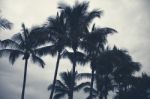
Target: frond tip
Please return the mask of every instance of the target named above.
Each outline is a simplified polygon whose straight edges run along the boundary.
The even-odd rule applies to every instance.
[[[44,62],[41,58],[33,54],[32,53],[32,57],[31,57],[33,62],[36,63],[38,63],[43,69],[45,64]]]

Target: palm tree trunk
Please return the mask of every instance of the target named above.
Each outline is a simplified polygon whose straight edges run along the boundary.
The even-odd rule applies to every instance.
[[[76,64],[76,50],[74,50],[74,54],[73,65],[73,80],[71,88],[71,93],[70,97],[72,97],[69,99],[73,99],[74,89],[75,77]]]
[[[101,93],[100,91],[99,99],[103,99],[102,91]]]
[[[54,77],[52,89],[49,99],[52,99],[53,97],[55,86],[57,75],[59,66],[60,58],[61,56],[59,51],[58,54],[56,65]]]
[[[72,98],[70,91],[68,94],[68,99],[73,99],[73,96]]]
[[[107,95],[104,95],[105,99],[107,99]]]
[[[94,80],[94,69],[92,67],[92,75],[90,88],[90,99],[92,99],[92,95],[93,97],[92,93]]]
[[[28,59],[25,59],[25,62],[24,73],[23,86],[22,90],[21,99],[24,99],[25,89],[26,83],[26,79],[27,69]]]

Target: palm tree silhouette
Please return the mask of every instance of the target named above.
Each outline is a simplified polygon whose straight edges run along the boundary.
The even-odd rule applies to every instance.
[[[83,39],[82,43],[81,44],[81,48],[85,49],[84,50],[88,55],[88,57],[90,61],[91,71],[92,69],[91,74],[92,74],[91,83],[91,89],[90,94],[91,98],[89,99],[92,99],[92,95],[93,97],[92,93],[94,78],[94,74],[95,74],[97,57],[98,57],[102,54],[100,53],[103,53],[105,43],[106,45],[107,39],[107,35],[109,34],[113,34],[111,33],[117,32],[117,31],[111,28],[105,27],[107,28],[95,28],[95,23],[92,28],[92,31],[87,34],[86,35]]]
[[[149,89],[150,91],[150,84],[149,86],[150,81],[150,77],[145,73],[142,73],[142,76],[137,77],[133,76],[132,76],[130,84],[130,86],[127,91],[121,94],[123,96],[120,98],[125,99],[134,99],[132,98],[137,99],[149,99],[150,94]],[[119,95],[118,93],[115,97],[115,99],[119,99]]]
[[[69,37],[70,38],[69,47],[71,47],[73,51],[73,78],[75,79],[76,63],[77,58],[76,55],[81,41],[84,36],[88,31],[88,27],[94,18],[95,19],[96,17],[100,17],[100,15],[102,12],[103,11],[94,10],[90,12],[86,11],[88,10],[89,3],[87,2],[80,3],[76,2],[74,6],[72,7],[68,5],[61,3],[63,4],[60,4],[58,8],[62,10],[60,11],[63,11],[65,15],[68,29],[67,28]],[[72,99],[73,99],[73,90],[75,89],[71,88],[71,95]]]
[[[97,57],[96,66],[96,83],[99,94],[99,99],[107,99],[108,92],[111,90],[113,90],[113,79],[112,74],[114,67],[113,68],[114,63],[113,59],[114,59],[112,52],[112,50],[108,48],[105,48],[103,52],[102,52],[100,56]]]
[[[37,35],[45,35],[45,36],[41,38],[40,36],[39,38],[39,42],[41,42],[41,40],[46,42],[47,43],[51,44],[52,45],[45,46],[40,48],[37,52],[40,56],[47,55],[47,54],[51,54],[53,57],[57,52],[57,59],[55,72],[54,76],[53,85],[49,99],[52,99],[53,97],[53,95],[55,87],[56,80],[59,66],[60,58],[61,60],[61,55],[64,50],[66,45],[67,45],[68,42],[66,30],[66,24],[64,16],[64,13],[62,12],[60,12],[60,15],[58,12],[56,17],[49,17],[48,19],[48,23],[43,27],[42,28],[44,29],[40,30],[41,32]],[[43,39],[45,40],[42,40]]]
[[[56,19],[52,19],[51,17],[50,21],[52,24],[50,26],[52,30],[55,34],[54,35],[55,40],[53,41],[53,45],[54,44],[56,49],[54,49],[58,51],[58,55],[56,65],[55,73],[54,77],[52,90],[50,95],[50,99],[52,99],[54,91],[56,80],[57,75],[59,66],[59,62],[61,57],[61,54],[65,47],[68,41],[66,33],[66,24],[64,20],[64,15],[62,11],[59,17],[58,13]]]
[[[23,32],[21,33],[16,34],[10,39],[3,40],[1,45],[3,49],[0,50],[0,56],[9,55],[9,60],[11,64],[15,64],[13,63],[19,58],[17,57],[23,56],[23,58],[21,59],[25,60],[24,75],[23,82],[23,86],[22,90],[21,99],[24,99],[25,90],[26,82],[27,67],[29,58],[31,57],[31,59],[34,63],[38,63],[43,68],[45,64],[43,60],[38,56],[37,56],[35,52],[36,52],[37,49],[38,51],[38,45],[40,44],[36,43],[35,38],[31,38],[33,37],[32,32],[31,32],[26,28],[24,24],[22,24]]]
[[[72,99],[71,92],[72,88],[72,86],[74,90],[72,91],[78,91],[84,87],[90,85],[90,83],[89,82],[85,82],[78,84],[77,85],[77,81],[81,80],[82,76],[82,73],[81,75],[76,72],[75,73],[75,81],[73,84],[73,79],[74,81],[73,76],[73,72],[71,71],[69,72],[63,72],[60,74],[61,80],[57,80],[56,83],[55,90],[55,94],[54,99],[59,99],[64,96],[67,95],[68,95],[68,99]],[[53,86],[53,84],[49,86],[48,89],[49,90],[51,90]]]
[[[114,47],[113,50],[113,55],[115,60],[114,61],[115,63],[113,64],[115,64],[113,72],[114,79],[117,85],[118,85],[118,89],[119,99],[123,96],[121,96],[122,93],[126,93],[127,89],[129,85],[130,80],[133,74],[138,71],[140,70],[140,65],[141,67],[140,63],[136,62],[134,62],[132,58],[127,52],[127,51],[119,49],[116,47]]]
[[[119,96],[118,94],[119,99],[120,99],[124,98],[121,95],[123,91],[126,92],[126,90],[129,84],[129,80],[128,80],[132,74],[140,69],[140,64],[136,62],[133,62],[133,61],[130,55],[125,50],[119,49],[116,47],[115,47],[112,49],[113,50],[109,49],[102,53],[100,57],[98,58],[97,65],[101,65],[100,66],[96,66],[96,73],[97,83],[98,91],[100,91],[100,95],[99,99],[103,99],[103,96],[106,99],[107,99],[108,92],[109,90],[113,90],[115,86],[115,89],[118,89],[119,93],[118,91]]]

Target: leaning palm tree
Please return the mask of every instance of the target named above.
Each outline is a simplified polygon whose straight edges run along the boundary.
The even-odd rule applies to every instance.
[[[102,13],[102,11],[96,10],[94,10],[90,12],[87,11],[89,6],[89,3],[87,2],[80,3],[76,2],[76,4],[72,7],[68,5],[64,4],[60,4],[59,7],[61,10],[62,11],[64,12],[67,24],[68,30],[67,28],[67,33],[69,36],[70,40],[69,44],[70,43],[69,47],[72,48],[73,52],[73,70],[72,68],[74,76],[73,77],[75,80],[76,62],[77,58],[76,56],[80,43],[82,40],[82,39],[87,32],[88,34],[88,28],[93,19],[97,18],[95,17],[100,17],[101,13]],[[73,99],[73,87],[71,90],[71,95]]]
[[[39,45],[35,40],[35,39],[31,37],[33,37],[32,32],[29,32],[27,28],[26,28],[24,24],[22,25],[23,31],[22,33],[15,34],[11,39],[7,39],[1,42],[3,43],[1,43],[2,49],[0,51],[0,56],[9,55],[9,60],[11,64],[15,64],[13,63],[19,58],[17,57],[23,56],[23,58],[22,58],[25,62],[24,72],[23,85],[21,97],[21,99],[24,99],[25,91],[26,82],[27,68],[29,58],[31,57],[31,59],[34,63],[38,63],[43,68],[45,64],[43,60],[38,56],[37,56],[35,52],[36,52],[37,49],[38,51],[38,45]]]
[[[54,50],[56,50],[58,53],[58,55],[57,59],[55,72],[54,77],[52,91],[51,89],[50,99],[54,98],[53,97],[53,95],[55,87],[56,80],[59,66],[59,63],[61,58],[61,54],[63,51],[68,42],[66,31],[66,22],[63,20],[65,20],[64,18],[64,14],[62,11],[59,16],[58,12],[56,18],[49,18],[50,25],[49,23],[49,28],[51,32],[52,39],[51,40],[54,47],[53,46]]]
[[[12,25],[12,23],[6,19],[1,17],[0,18],[0,28],[5,29],[11,29]]]
[[[85,82],[78,84],[77,85],[77,81],[81,80],[82,76],[81,78],[81,75],[76,72],[75,73],[75,81],[73,84],[73,79],[74,81],[73,76],[73,72],[72,71],[70,72],[63,72],[60,74],[61,80],[57,80],[56,83],[55,90],[55,94],[54,99],[59,99],[64,96],[67,95],[68,95],[68,99],[72,99],[71,92],[72,88],[72,86],[74,90],[72,91],[78,91],[84,87],[89,85],[90,83],[89,82]],[[52,83],[48,88],[48,90],[51,90],[53,85]]]
[[[104,49],[104,47],[107,41],[107,37],[108,35],[113,33],[116,32],[117,32],[117,31],[111,28],[105,27],[107,28],[95,28],[95,23],[92,28],[92,31],[85,35],[85,37],[84,37],[82,42],[81,43],[81,48],[85,49],[84,50],[88,55],[88,57],[90,61],[91,71],[92,69],[91,74],[92,74],[91,83],[90,99],[92,99],[92,95],[93,97],[92,93],[94,78],[96,67],[97,63],[96,65],[97,57],[98,57],[102,54],[100,53],[103,53]]]
[[[50,54],[53,56],[57,54],[57,59],[55,71],[53,83],[53,85],[49,99],[52,99],[53,97],[53,95],[55,87],[56,80],[59,67],[59,63],[61,58],[61,55],[67,45],[68,41],[68,38],[66,30],[66,24],[64,16],[64,13],[62,12],[60,12],[60,15],[58,12],[56,17],[50,17],[49,16],[48,21],[44,26],[44,27],[40,28],[38,34],[36,31],[36,35],[40,35],[40,37],[37,38],[39,38],[38,41],[40,44],[41,42],[44,43],[44,42],[48,45],[43,47],[41,47],[38,51],[37,49],[36,53],[41,56],[45,55]],[[42,38],[41,36],[42,34],[43,36]]]

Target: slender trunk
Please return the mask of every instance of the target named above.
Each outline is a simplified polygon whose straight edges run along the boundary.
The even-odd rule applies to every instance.
[[[119,99],[121,99],[122,95],[122,87],[120,83],[119,84],[119,90],[118,95]]]
[[[53,84],[51,92],[49,99],[52,99],[53,97],[54,92],[55,88],[55,85],[57,76],[59,64],[60,60],[60,55],[61,57],[60,52],[58,52],[58,55],[56,65],[54,77]]]
[[[101,93],[100,91],[99,99],[103,99],[102,91]]]
[[[71,88],[71,92],[69,93],[71,93],[70,97],[72,97],[69,99],[73,99],[74,89],[75,80],[75,76],[76,64],[76,50],[74,50],[74,54],[73,65],[73,80]]]
[[[28,59],[25,59],[25,63],[24,72],[23,85],[21,97],[21,99],[24,99],[25,90],[26,82],[27,69]]]
[[[70,93],[68,93],[68,99],[72,99],[72,97]]]
[[[106,98],[104,99],[107,99],[107,95],[103,96]]]
[[[69,99],[73,99],[73,94],[69,93],[68,98]]]
[[[92,93],[93,89],[94,77],[94,69],[92,67],[92,75],[90,88],[90,99],[92,99],[93,94]]]

